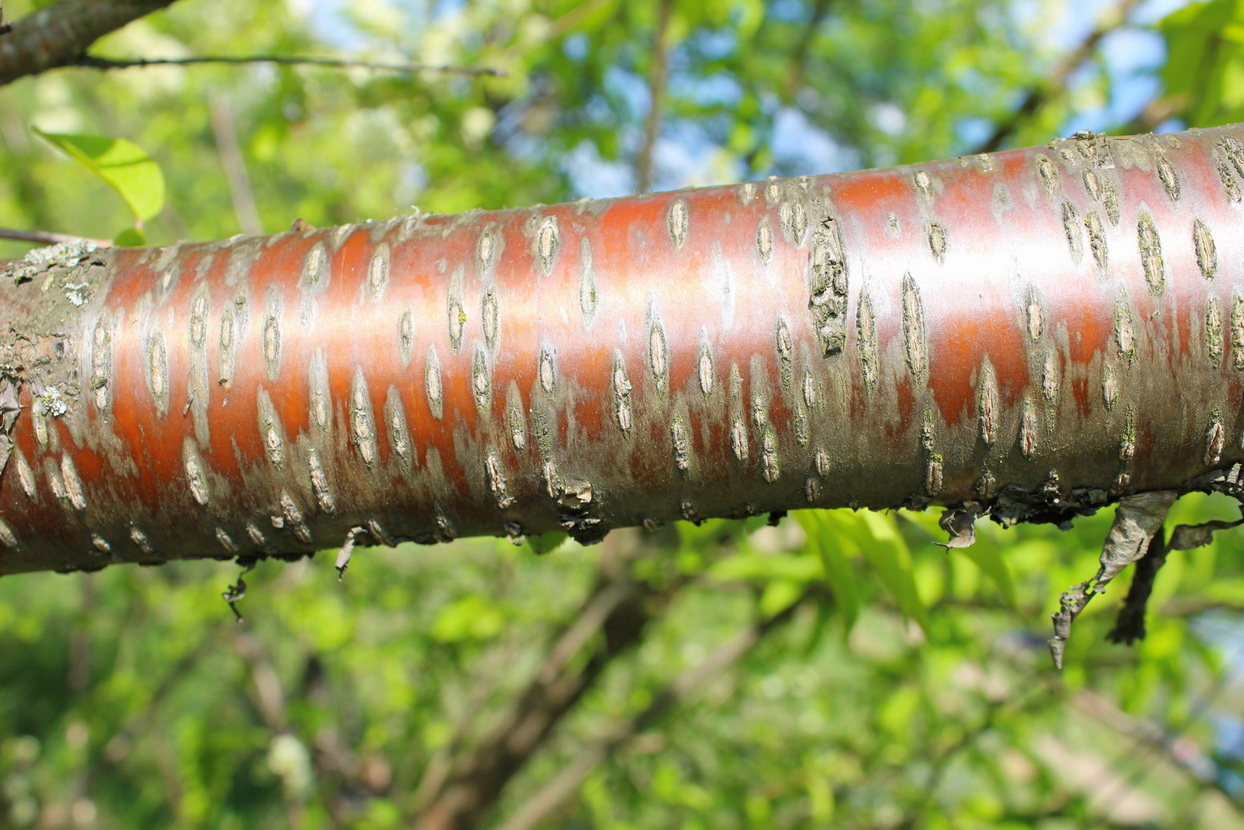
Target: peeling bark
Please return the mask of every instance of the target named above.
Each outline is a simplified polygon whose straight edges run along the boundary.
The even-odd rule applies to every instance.
[[[1244,242],[1240,234],[1244,126],[1160,136],[1078,136],[1042,147],[899,168],[517,210],[428,216],[142,250],[98,249],[7,266],[0,281],[0,375],[22,408],[8,424],[0,482],[0,572],[95,569],[112,562],[301,555],[359,540],[437,542],[474,534],[521,536],[562,529],[587,542],[615,527],[813,507],[950,507],[1003,521],[1063,521],[1129,495],[1154,491],[1239,490],[1244,366]]]

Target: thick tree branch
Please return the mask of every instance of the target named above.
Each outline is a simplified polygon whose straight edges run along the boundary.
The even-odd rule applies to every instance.
[[[536,535],[560,529],[589,544],[617,527],[811,507],[969,507],[1000,522],[1063,521],[1141,492],[1240,489],[1242,414],[1237,404],[1244,358],[1244,243],[1233,228],[1244,185],[1244,126],[1162,136],[1078,136],[1029,150],[886,170],[459,216],[424,216],[143,250],[57,245],[0,267],[0,566],[0,574],[201,556],[296,556],[337,546],[362,527],[372,539],[436,543],[467,535]]]
[[[34,12],[14,23],[11,31],[0,39],[0,87],[20,78],[79,63],[90,46],[101,37],[137,19],[171,4],[175,0],[62,0],[56,3]]]

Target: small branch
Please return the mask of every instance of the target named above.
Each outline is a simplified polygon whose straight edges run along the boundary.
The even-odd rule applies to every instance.
[[[436,764],[437,781],[416,788],[422,797],[416,804],[418,816],[414,824],[428,830],[464,830],[478,825],[510,780],[524,767],[612,661],[638,644],[648,624],[660,614],[686,581],[676,581],[658,588],[631,576],[629,564],[638,547],[637,536],[615,536],[619,541],[599,562],[596,583],[581,607],[578,617],[561,633],[526,688],[515,697],[505,713],[492,724],[478,744],[458,758]]]
[[[1113,774],[1114,782],[1104,781],[1091,787],[1089,791],[1099,793],[1102,804],[1115,803],[1146,774],[1152,772],[1153,764],[1150,759],[1156,755],[1197,784],[1221,792],[1233,801],[1237,796],[1223,787],[1223,780],[1216,776],[1205,776],[1194,763],[1198,756],[1189,757],[1178,745],[1190,726],[1204,717],[1210,702],[1221,697],[1231,685],[1232,676],[1228,676],[1204,692],[1186,726],[1182,728],[1165,727],[1127,713],[1106,698],[1085,688],[1071,698],[1071,704],[1092,720],[1135,742],[1137,746],[1116,764],[1109,768]],[[1130,762],[1131,770],[1123,769]],[[1113,787],[1108,790],[1106,785],[1111,783]]]
[[[112,245],[111,240],[95,239],[44,231],[22,231],[4,228],[0,228],[0,239],[9,239],[41,245],[53,245],[77,242],[88,242],[100,247],[107,247]]]
[[[650,108],[645,125],[645,137],[636,162],[637,193],[649,192],[652,182],[653,157],[664,107],[665,91],[668,79],[668,66],[669,50],[668,37],[673,0],[662,0],[659,8],[657,25],[653,35],[651,68],[648,81],[650,101]]]
[[[651,703],[627,721],[616,722],[605,731],[605,735],[585,748],[539,790],[502,826],[502,830],[526,830],[545,825],[556,810],[571,797],[593,769],[613,755],[631,740],[651,727],[671,709],[686,702],[706,684],[730,666],[744,658],[768,634],[792,618],[795,612],[812,594],[805,595],[772,618],[754,622],[741,631],[733,640],[721,647],[698,665],[678,675],[654,695]]]
[[[264,232],[243,156],[238,143],[235,121],[227,96],[218,94],[211,97],[209,111],[213,134],[229,188],[235,214],[242,232],[247,235],[258,236]]]
[[[1043,107],[1065,94],[1069,77],[1090,58],[1102,39],[1125,24],[1131,11],[1139,4],[1140,0],[1122,0],[1106,12],[1098,23],[1074,49],[1063,57],[1054,68],[1049,77],[1029,90],[1016,110],[995,126],[994,132],[972,152],[981,153],[997,151],[1022,125],[1024,120],[1036,114]]]
[[[1164,565],[1170,550],[1163,531],[1159,530],[1152,538],[1143,557],[1135,563],[1132,583],[1120,609],[1114,627],[1105,637],[1109,642],[1129,645],[1146,637],[1145,613],[1158,571]]]
[[[486,67],[481,68],[423,64],[410,62],[381,62],[358,60],[268,55],[246,56],[198,56],[183,58],[113,59],[90,56],[81,56],[72,64],[84,68],[108,70],[162,66],[188,66],[206,64],[269,64],[289,66],[310,66],[334,68],[357,68],[404,73],[436,72],[474,76],[506,77],[507,73],[503,70]]]
[[[783,81],[784,92],[788,99],[792,99],[805,82],[808,58],[813,40],[829,11],[833,0],[817,0],[809,20],[804,26],[798,42],[792,55],[789,69]]]
[[[255,704],[264,726],[275,735],[286,731],[288,722],[286,696],[272,660],[261,642],[244,629],[238,628],[235,638],[235,650],[248,666],[253,686]]]

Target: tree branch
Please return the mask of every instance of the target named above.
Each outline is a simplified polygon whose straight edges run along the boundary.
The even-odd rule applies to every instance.
[[[766,620],[757,620],[745,628],[730,642],[722,646],[699,664],[681,673],[655,694],[650,704],[626,722],[616,722],[605,730],[605,734],[587,747],[539,790],[502,826],[502,830],[524,830],[545,825],[552,813],[570,797],[592,770],[634,738],[651,727],[671,709],[686,702],[709,681],[746,656],[767,635],[792,618],[795,612],[812,594],[808,593],[778,614]]]
[[[11,31],[0,40],[0,86],[26,76],[35,75],[53,69],[77,64],[95,41],[137,19],[171,4],[174,0],[63,0],[32,13],[12,25]]]
[[[783,82],[784,93],[791,100],[803,85],[807,69],[807,63],[812,43],[832,4],[832,0],[817,0],[809,20],[804,27],[792,56],[789,68]]]
[[[33,243],[39,245],[54,245],[85,241],[101,247],[106,247],[112,244],[110,240],[87,238],[45,231],[23,231],[5,228],[0,228],[0,238]]]
[[[637,193],[647,193],[651,187],[653,158],[661,121],[668,75],[669,44],[668,39],[669,25],[672,12],[672,0],[662,0],[658,12],[658,21],[653,35],[652,60],[648,81],[650,108],[646,121],[644,142],[637,157]]]
[[[162,66],[187,66],[207,64],[269,64],[287,66],[310,66],[334,68],[357,68],[404,73],[436,72],[478,76],[504,77],[508,74],[503,70],[487,67],[463,67],[425,64],[412,62],[384,62],[348,59],[341,59],[270,55],[253,55],[249,56],[195,56],[183,58],[114,59],[91,56],[81,56],[72,64],[80,67],[102,70],[108,70]]]
[[[264,229],[258,211],[244,158],[238,142],[235,121],[228,98],[220,93],[211,97],[209,109],[212,131],[229,188],[235,214],[242,232],[248,235],[261,235]]]
[[[463,829],[477,826],[487,811],[495,804],[502,790],[547,740],[556,726],[572,709],[613,660],[640,642],[645,628],[685,583],[683,579],[660,588],[631,576],[629,565],[637,546],[632,537],[623,541],[624,549],[602,559],[597,582],[575,621],[559,636],[531,682],[473,750],[449,765],[437,786],[420,785],[417,791],[433,793],[420,812],[417,825],[432,830]]]
[[[1095,26],[1076,47],[1059,61],[1048,79],[1028,90],[1017,109],[995,126],[994,132],[972,152],[980,153],[997,151],[1021,127],[1024,121],[1034,115],[1042,108],[1065,93],[1070,75],[1088,60],[1103,38],[1123,25],[1131,11],[1139,4],[1140,0],[1122,0],[1106,12]]]

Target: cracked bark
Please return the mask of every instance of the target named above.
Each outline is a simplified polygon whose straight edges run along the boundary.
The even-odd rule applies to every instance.
[[[21,407],[6,429],[8,459],[0,475],[0,573],[210,556],[248,560],[340,547],[361,528],[372,542],[438,542],[465,535],[522,535],[562,529],[589,543],[615,527],[813,507],[952,507],[1003,521],[1061,521],[1138,492],[1239,489],[1244,395],[1244,242],[1238,233],[1244,170],[1244,126],[1160,136],[1078,136],[1038,148],[890,169],[507,211],[425,216],[144,250],[57,248],[0,269],[0,376]]]

